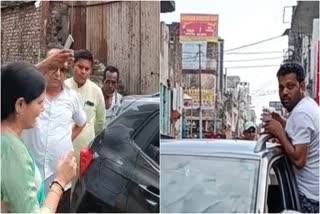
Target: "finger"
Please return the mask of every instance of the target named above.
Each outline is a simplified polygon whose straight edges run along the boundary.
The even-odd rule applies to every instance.
[[[74,59],[74,57],[72,53],[61,53],[60,56],[61,60],[66,61],[73,61]]]
[[[67,158],[68,160],[72,160],[72,157],[74,157],[74,152],[72,149],[68,154]]]
[[[73,54],[73,50],[69,49],[63,49],[59,52],[62,53],[69,53]]]
[[[76,158],[74,156],[71,158],[71,162],[72,164],[76,163]]]
[[[270,134],[271,133],[265,130],[264,132],[260,133],[260,135],[266,134]]]

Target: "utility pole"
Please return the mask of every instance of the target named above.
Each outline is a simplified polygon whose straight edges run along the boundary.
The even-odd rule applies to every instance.
[[[216,60],[216,68],[215,77],[216,75],[215,81],[215,85],[214,102],[214,133],[217,133],[217,117],[218,105],[217,100],[219,93],[218,93],[220,89],[221,85],[221,83],[220,79],[222,78],[220,74],[218,73],[220,73],[219,69],[220,67],[219,62],[220,64],[220,53],[221,55],[220,46],[220,40],[219,38],[217,45],[217,51],[215,52]]]
[[[201,84],[201,44],[197,45],[199,46],[199,138],[202,139],[202,97],[201,90],[202,92],[201,87],[202,89]]]
[[[222,107],[224,104],[223,98],[224,96],[224,78],[223,69],[224,51],[224,41],[223,39],[219,39],[220,46],[219,47],[219,73],[220,79],[219,77],[220,85],[220,89],[219,87],[220,95],[220,101],[219,103]],[[222,114],[219,107],[219,115],[222,115],[221,120],[221,128],[223,129],[225,125],[224,116],[225,112],[222,112]],[[221,110],[224,111],[224,109]]]

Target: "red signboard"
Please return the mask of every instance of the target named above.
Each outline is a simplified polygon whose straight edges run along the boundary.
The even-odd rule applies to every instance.
[[[181,14],[180,23],[180,42],[218,42],[218,15],[196,14]]]

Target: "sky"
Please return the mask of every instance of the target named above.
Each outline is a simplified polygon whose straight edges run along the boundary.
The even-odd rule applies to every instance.
[[[298,5],[296,0],[195,0],[175,0],[176,10],[170,13],[161,13],[160,20],[169,24],[172,22],[179,22],[180,18],[180,13],[194,13],[215,14],[219,15],[218,31],[219,37],[223,38],[225,42],[224,45],[226,50],[253,43],[270,38],[282,35],[287,28],[290,28],[290,23],[283,23],[284,7]],[[279,101],[278,90],[278,83],[276,77],[276,73],[283,59],[283,51],[288,48],[288,36],[282,36],[280,38],[249,47],[233,51],[236,52],[263,52],[266,54],[224,54],[224,66],[227,70],[228,75],[239,75],[242,81],[246,81],[250,83],[250,93],[252,96],[252,106],[256,113],[258,123],[263,106],[268,106],[269,101]],[[230,67],[249,66],[254,65],[272,65],[272,67],[246,68],[232,68]],[[284,18],[286,22],[291,20],[291,8],[286,8]],[[230,62],[230,60],[249,60],[251,59],[260,59],[255,61]],[[276,53],[265,53],[270,51]]]

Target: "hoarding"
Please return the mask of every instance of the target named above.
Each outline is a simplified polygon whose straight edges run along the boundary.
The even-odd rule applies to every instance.
[[[202,106],[201,104],[202,109],[211,109],[211,111],[214,107],[214,91],[212,90],[208,90],[203,89],[201,92]],[[200,99],[199,96],[199,89],[187,89],[189,90],[185,90],[184,93],[191,97],[192,97],[192,101],[186,102],[184,107],[187,109],[189,108],[193,108],[194,109],[199,108]]]
[[[181,43],[188,42],[199,42],[203,41],[208,42],[218,42],[218,15],[200,14],[181,14],[180,21],[180,41]]]

